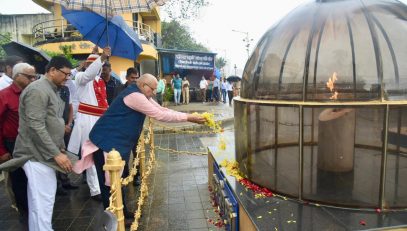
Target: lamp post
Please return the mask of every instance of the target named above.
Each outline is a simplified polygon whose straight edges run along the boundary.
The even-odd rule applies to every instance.
[[[253,42],[253,39],[250,39],[249,36],[249,32],[241,31],[232,29],[233,33],[234,32],[245,34],[245,39],[244,37],[243,42],[244,42],[247,44],[245,45],[248,57],[249,59],[250,53],[250,44],[252,40]]]

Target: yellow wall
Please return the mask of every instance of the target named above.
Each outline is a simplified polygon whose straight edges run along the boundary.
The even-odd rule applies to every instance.
[[[142,54],[141,52],[137,60],[138,64],[139,63],[144,59],[153,59],[157,60],[158,58],[158,53],[156,49],[153,46],[145,44],[142,44],[143,50]]]
[[[110,62],[112,66],[112,70],[118,75],[121,76],[122,73],[127,71],[126,70],[130,67],[134,67],[134,61],[127,59],[125,59],[120,57],[112,56],[114,57],[110,57]]]
[[[37,46],[37,48],[44,50],[55,52],[61,52],[60,46],[68,45],[72,46],[72,53],[73,55],[80,54],[87,54],[91,53],[94,46],[95,46],[92,42],[88,41],[74,41],[72,42],[68,42],[52,43],[48,43]]]
[[[132,14],[130,13],[126,13],[121,15],[128,25],[131,27],[134,26],[130,23],[133,21]]]
[[[38,48],[44,50],[55,52],[61,52],[60,46],[67,45],[72,46],[72,55],[85,54],[90,54],[94,45],[91,41],[72,41],[70,42],[50,43],[39,45]],[[138,20],[140,23],[144,23],[150,26],[157,33],[161,34],[161,25],[159,8],[155,8],[152,12],[148,13],[138,13]],[[134,62],[135,61],[118,57],[111,57],[110,61],[112,65],[112,69],[115,73],[119,75],[122,71],[126,71],[130,67],[134,67]],[[152,46],[154,45],[142,44],[144,51],[140,55],[136,61],[136,62],[140,63],[143,59],[153,59],[157,60],[158,58],[157,50]],[[56,4],[53,6],[54,11],[54,15],[55,19],[63,19],[60,5]],[[132,17],[132,13],[121,14],[123,18],[129,25],[129,26],[133,27],[132,23],[133,19]],[[42,0],[32,0],[35,2],[50,10],[52,9]],[[156,18],[156,20],[144,20],[142,15],[148,16],[152,16]],[[54,24],[60,31],[61,28],[61,21]],[[65,24],[66,26],[66,19]]]

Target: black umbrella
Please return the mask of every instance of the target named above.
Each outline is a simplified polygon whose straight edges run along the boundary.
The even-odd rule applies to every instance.
[[[24,61],[32,65],[36,68],[36,72],[39,73],[44,74],[45,72],[45,66],[47,65],[51,58],[46,54],[42,51],[38,49],[22,43],[16,41],[12,41],[12,42],[2,45],[2,46],[5,51],[7,55],[16,55],[21,57],[25,60]]]
[[[241,77],[237,76],[228,76],[226,80],[230,82],[236,82],[241,81]]]

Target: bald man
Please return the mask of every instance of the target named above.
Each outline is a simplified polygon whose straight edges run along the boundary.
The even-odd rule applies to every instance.
[[[89,136],[90,142],[86,142],[83,147],[83,158],[73,170],[77,172],[87,167],[84,163],[87,162],[89,153],[93,152],[93,158],[97,171],[102,196],[103,204],[106,209],[109,205],[109,197],[110,189],[105,184],[105,176],[103,171],[104,159],[104,152],[109,152],[114,148],[119,152],[124,160],[128,163],[131,150],[136,144],[142,131],[145,118],[146,115],[159,121],[168,122],[183,122],[187,121],[201,124],[206,121],[202,116],[183,113],[175,111],[162,107],[151,98],[156,94],[157,84],[157,78],[150,74],[144,74],[137,80],[136,84],[131,84],[120,93],[100,119],[96,123],[92,129]],[[128,174],[124,173],[124,177]]]

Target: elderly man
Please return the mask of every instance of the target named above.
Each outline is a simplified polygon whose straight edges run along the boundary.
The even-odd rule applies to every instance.
[[[93,62],[86,69],[84,72],[78,72],[75,76],[76,96],[80,103],[79,104],[74,123],[75,124],[72,131],[68,146],[68,151],[75,153],[79,153],[81,145],[88,139],[89,133],[93,126],[99,118],[106,110],[108,106],[105,83],[99,75],[103,64],[111,54],[110,48],[104,48],[102,55],[100,56],[93,54],[89,55],[86,63]],[[86,171],[86,178],[90,191],[91,198],[100,201],[100,190],[96,170],[93,166]]]
[[[12,154],[14,150],[15,143],[18,132],[18,121],[19,113],[18,115],[19,99],[20,95],[23,89],[27,87],[30,83],[36,79],[36,73],[34,67],[26,63],[18,63],[13,68],[13,81],[11,85],[0,91],[0,163],[4,162],[12,158]],[[26,216],[28,212],[27,195],[27,178],[22,168],[19,168],[14,171],[10,172],[10,177],[12,185],[12,189],[15,197],[15,201],[21,217]]]
[[[52,216],[57,184],[56,175],[56,170],[63,172],[70,172],[72,169],[72,162],[64,152],[65,148],[64,141],[64,129],[65,125],[62,115],[64,107],[63,102],[58,94],[58,86],[62,86],[70,75],[71,64],[65,57],[59,56],[55,56],[50,61],[46,68],[46,76],[30,84],[22,93],[20,97],[19,114],[19,132],[16,141],[12,159],[1,165],[0,169],[23,166],[25,172],[28,180],[28,186],[27,191],[29,214],[29,231],[47,231],[52,230]]]
[[[86,168],[86,162],[89,162],[90,153],[94,152],[93,158],[97,171],[102,194],[103,204],[105,208],[109,206],[109,188],[105,185],[105,181],[103,169],[104,161],[104,156],[103,152],[109,152],[114,148],[118,150],[124,160],[128,162],[131,150],[137,142],[142,131],[144,120],[146,115],[159,121],[172,122],[182,122],[187,121],[197,123],[204,123],[205,119],[199,115],[188,114],[174,111],[160,106],[151,98],[156,94],[157,80],[152,74],[144,74],[137,80],[136,84],[129,85],[126,89],[121,92],[106,112],[98,121],[93,128],[89,136],[90,142],[85,143],[83,153],[85,157],[75,167],[75,171],[80,171],[80,168]],[[110,138],[106,139],[107,135]]]
[[[13,76],[13,72],[12,71],[15,64],[23,62],[23,60],[21,57],[17,56],[7,56],[5,62],[5,71],[1,78],[0,79],[0,90],[1,90],[9,86],[10,86],[13,81],[14,80],[10,77]]]

